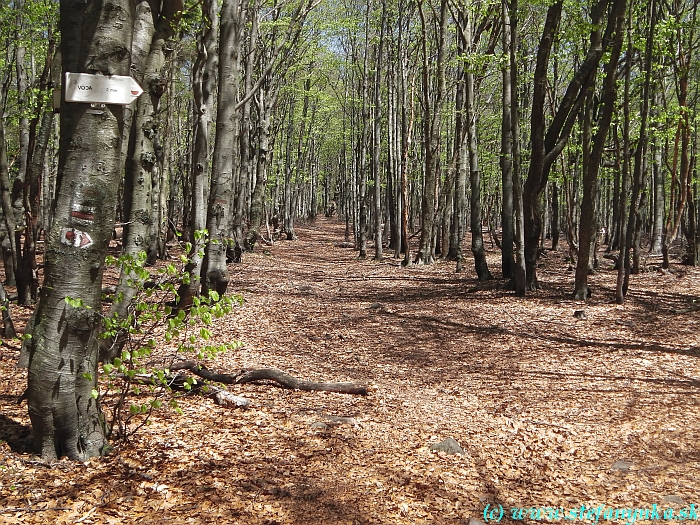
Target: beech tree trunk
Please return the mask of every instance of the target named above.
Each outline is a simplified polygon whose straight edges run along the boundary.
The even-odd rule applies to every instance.
[[[108,105],[102,108],[91,108],[90,104],[63,102],[62,106],[59,169],[54,223],[46,239],[45,278],[38,306],[30,322],[31,339],[25,339],[19,365],[28,366],[28,387],[26,392],[33,429],[36,453],[46,459],[56,459],[64,456],[81,461],[109,450],[104,422],[96,394],[98,354],[97,336],[101,326],[101,289],[104,260],[114,224],[120,175],[124,106]],[[64,71],[109,75],[128,75],[134,14],[133,4],[125,0],[111,0],[107,3],[60,3],[61,46]]]
[[[566,144],[593,79],[603,52],[602,38],[603,22],[610,2],[615,0],[599,0],[591,10],[591,28],[589,48],[586,57],[570,82],[550,124],[546,125],[545,111],[550,54],[562,14],[563,1],[559,0],[549,7],[538,49],[534,81],[533,101],[531,115],[531,157],[528,175],[524,187],[525,258],[527,277],[527,289],[532,290],[537,289],[536,263],[542,228],[542,194],[547,184],[552,165]]]
[[[148,2],[141,2],[136,6],[132,53],[131,70],[134,77],[144,88],[143,96],[135,101],[125,169],[125,210],[128,219],[124,229],[124,253],[133,256],[145,252],[147,264],[154,264],[157,253],[157,237],[159,226],[154,215],[154,189],[158,189],[157,174],[156,138],[158,131],[158,106],[166,84],[161,74],[165,62],[164,49],[165,42],[174,32],[174,24],[183,6],[182,0],[168,0],[163,2],[161,10],[155,10]],[[125,318],[135,296],[140,279],[136,272],[122,269],[116,295],[118,299],[112,303],[108,315],[121,319]],[[116,343],[106,338],[100,341],[100,360],[111,361],[121,353],[123,339],[119,337]]]
[[[213,118],[213,105],[216,86],[218,62],[218,35],[219,21],[217,0],[207,0],[203,3],[202,10],[204,19],[198,42],[198,53],[193,68],[194,122],[194,142],[190,177],[191,183],[191,204],[189,240],[192,246],[186,271],[190,274],[189,284],[183,284],[178,291],[178,309],[185,308],[191,304],[192,298],[200,294],[201,278],[206,238],[201,233],[207,227],[207,190],[210,179],[210,130]]]
[[[239,123],[235,109],[238,98],[240,54],[241,50],[240,31],[245,17],[241,15],[241,5],[239,0],[225,0],[221,8],[220,21],[218,97],[216,129],[209,200],[207,216],[207,227],[210,237],[206,248],[202,280],[202,291],[205,295],[210,291],[216,291],[220,296],[226,292],[229,280],[226,262],[226,243],[230,242],[232,233],[233,189],[234,173],[237,173],[235,143]]]
[[[470,223],[472,238],[471,247],[475,262],[475,267],[478,279],[482,281],[493,279],[487,265],[483,241],[482,224],[481,176],[478,159],[476,117],[476,112],[474,107],[475,91],[473,74],[469,69],[466,73],[466,112],[471,192],[470,213]],[[472,20],[473,14],[468,13],[466,28],[467,44],[471,53],[473,53]]]
[[[576,269],[574,299],[585,300],[589,297],[588,276],[590,268],[591,251],[595,249],[596,219],[595,221],[599,171],[617,96],[617,84],[616,71],[621,52],[626,4],[626,0],[614,1],[614,7],[609,19],[606,34],[610,35],[612,30],[612,47],[609,60],[605,67],[605,76],[603,91],[603,106],[600,110],[600,117],[591,152],[586,164],[583,176],[583,198],[581,206],[579,253]],[[591,121],[586,123],[592,125]]]
[[[514,226],[513,175],[513,162],[512,158],[513,140],[511,132],[512,105],[510,67],[509,62],[504,60],[502,70],[502,116],[501,139],[501,156],[500,161],[502,184],[502,206],[501,221],[502,235],[501,239],[502,253],[502,275],[504,279],[510,279],[514,277],[515,270],[514,247]],[[503,24],[502,39],[503,54],[509,53],[510,45],[510,22],[505,1],[501,7],[501,16]]]
[[[518,69],[516,59],[518,20],[517,16],[518,10],[517,0],[512,0],[510,6],[510,14],[507,9],[507,2],[504,0],[503,8],[504,28],[510,27],[509,50],[510,80],[509,84],[511,99],[510,112],[511,110],[510,129],[501,132],[511,134],[512,148],[514,235],[515,247],[515,265],[512,285],[516,296],[523,297],[526,293],[526,275],[524,221],[523,186],[521,172],[520,126],[519,119]]]
[[[429,60],[427,45],[428,25],[423,12],[423,4],[419,5],[422,33],[422,54],[423,64],[422,68],[423,96],[423,134],[425,158],[424,167],[424,187],[421,205],[421,224],[422,230],[415,262],[421,264],[430,264],[434,261],[435,241],[434,235],[435,211],[440,155],[441,111],[444,100],[446,87],[445,82],[445,50],[447,19],[447,0],[441,0],[440,5],[439,19],[436,25],[436,36],[437,56],[434,66]],[[437,86],[433,93],[430,88],[429,73],[436,68]]]

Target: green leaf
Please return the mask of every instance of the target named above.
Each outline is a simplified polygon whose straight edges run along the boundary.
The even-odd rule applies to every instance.
[[[97,390],[92,388],[91,393],[92,398],[96,400],[97,399],[99,394]]]

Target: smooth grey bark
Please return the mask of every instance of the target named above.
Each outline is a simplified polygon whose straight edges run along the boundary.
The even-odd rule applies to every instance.
[[[207,191],[210,181],[210,130],[213,118],[213,103],[217,83],[219,10],[217,0],[206,0],[202,6],[203,21],[197,45],[198,52],[193,68],[194,121],[193,125],[194,141],[190,174],[191,188],[190,227],[188,233],[188,239],[192,247],[188,255],[189,259],[186,270],[190,275],[189,284],[183,283],[178,292],[178,310],[190,306],[193,298],[200,293],[201,277],[206,239],[201,233],[207,227]]]
[[[123,106],[109,105],[95,111],[87,104],[63,102],[62,106],[59,168],[54,223],[46,238],[45,277],[38,306],[30,322],[31,338],[24,341],[19,364],[28,367],[28,387],[26,392],[33,429],[36,453],[46,459],[56,459],[64,456],[83,461],[90,457],[106,453],[109,449],[104,421],[96,395],[98,355],[97,336],[101,327],[101,288],[105,257],[114,224],[121,167],[122,130],[124,114]],[[63,71],[110,75],[129,75],[134,4],[125,0],[111,0],[107,3],[61,2],[60,21]],[[66,297],[78,301],[69,304]]]
[[[154,187],[157,205],[159,181],[153,180],[158,178],[156,145],[158,130],[158,113],[159,101],[165,90],[166,81],[162,77],[162,70],[165,62],[164,47],[166,40],[174,34],[175,24],[183,7],[182,0],[167,0],[153,5],[145,1],[139,2],[136,7],[132,40],[132,57],[130,69],[132,75],[144,89],[144,93],[134,102],[135,110],[132,115],[127,152],[124,191],[127,221],[124,227],[124,254],[135,257],[145,252],[147,264],[154,264],[157,253],[157,236],[159,229],[154,206]],[[114,300],[107,315],[114,319],[125,319],[142,280],[137,274],[128,267],[122,269]],[[104,338],[100,342],[100,360],[111,361],[120,355],[124,340],[123,333],[114,340]]]
[[[502,236],[501,240],[502,252],[501,256],[502,266],[502,275],[505,280],[514,277],[515,265],[514,252],[513,177],[512,145],[513,141],[511,133],[512,103],[510,77],[510,66],[509,61],[504,61],[502,69],[502,115],[501,138],[501,155],[500,160],[502,187],[502,205],[501,220]],[[502,11],[501,15],[503,23],[503,27],[501,40],[504,55],[510,52],[510,22],[504,1],[501,7]]]
[[[241,26],[246,21],[240,0],[223,0],[220,17],[218,98],[217,105],[216,130],[207,218],[207,229],[209,233],[209,241],[206,247],[202,278],[202,294],[207,295],[209,291],[216,291],[220,296],[226,292],[229,280],[226,259],[227,244],[231,241],[232,230],[233,192],[234,173],[238,172],[235,140],[239,125],[237,113],[235,108],[239,95],[240,78]]]
[[[478,279],[482,281],[493,279],[493,277],[488,269],[483,241],[482,220],[481,180],[478,156],[476,121],[474,75],[469,69],[466,73],[466,113],[471,196],[470,205],[470,223],[472,238],[471,247]],[[472,14],[467,14],[466,34],[469,51],[473,53],[472,22]]]
[[[447,0],[441,0],[439,13],[434,13],[440,18],[436,21],[436,51],[437,55],[434,63],[429,61],[428,48],[428,22],[423,11],[423,4],[418,5],[421,22],[423,109],[424,172],[424,187],[421,202],[421,226],[422,230],[417,253],[414,262],[421,264],[430,264],[434,262],[435,242],[434,234],[438,173],[440,162],[441,111],[443,106],[446,91],[445,74],[445,56],[447,20]],[[430,71],[435,71],[437,81],[436,90],[431,90],[429,78]]]

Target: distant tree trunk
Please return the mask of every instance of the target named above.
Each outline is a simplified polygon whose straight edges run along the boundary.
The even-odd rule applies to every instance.
[[[515,265],[514,250],[513,181],[513,169],[512,150],[513,138],[511,132],[512,105],[511,92],[511,75],[509,61],[504,61],[502,67],[502,115],[501,138],[501,151],[500,164],[502,175],[502,210],[501,217],[502,235],[501,239],[502,253],[502,275],[504,279],[510,279],[514,277]],[[501,15],[503,24],[502,39],[503,54],[509,53],[510,43],[510,22],[505,1],[501,7],[502,11]]]
[[[265,89],[261,89],[257,98],[258,114],[258,129],[257,134],[258,140],[256,162],[256,183],[251,200],[250,215],[250,227],[246,239],[246,246],[252,251],[259,236],[259,228],[263,221],[264,206],[270,150],[270,128],[271,114],[276,102],[276,92],[270,96]]]
[[[610,57],[608,62],[605,66],[605,77],[602,94],[603,98],[599,119],[590,154],[584,148],[584,154],[587,159],[583,176],[583,197],[581,209],[579,252],[576,269],[574,299],[585,300],[589,297],[589,290],[587,280],[591,267],[590,263],[591,251],[595,249],[596,223],[596,207],[599,171],[617,98],[617,82],[616,73],[622,46],[626,5],[626,0],[618,0],[613,3],[613,7],[608,22],[606,34],[612,37]],[[592,122],[587,117],[585,125],[592,126]],[[592,114],[592,100],[590,106],[585,109]]]
[[[533,101],[531,115],[531,157],[528,175],[524,188],[525,253],[527,276],[527,288],[532,291],[539,287],[536,274],[536,264],[542,226],[542,194],[547,184],[552,165],[566,144],[590,86],[603,53],[602,39],[603,23],[609,3],[616,0],[599,0],[591,11],[591,29],[589,49],[585,58],[571,80],[552,120],[548,127],[544,115],[550,54],[562,14],[563,1],[560,0],[549,6],[538,49],[534,80]]]
[[[445,48],[447,21],[447,0],[441,0],[439,18],[436,29],[437,58],[433,66],[429,61],[427,45],[428,25],[423,12],[423,5],[419,4],[419,13],[421,18],[423,66],[422,74],[423,84],[423,134],[425,158],[424,169],[424,177],[425,185],[421,205],[421,224],[422,230],[415,262],[422,264],[430,264],[434,261],[435,243],[434,232],[436,193],[440,160],[441,111],[444,102],[445,90]],[[436,70],[437,82],[437,87],[434,94],[430,91],[429,72]]]
[[[517,39],[517,12],[518,5],[516,0],[511,0],[510,13],[507,13],[506,4],[504,0],[503,7],[504,27],[510,27],[509,57],[510,69],[511,109],[511,129],[502,131],[511,133],[512,147],[513,175],[514,223],[515,247],[515,267],[512,281],[516,296],[524,297],[526,293],[526,276],[524,206],[523,185],[521,171],[519,110],[518,82],[516,57]],[[504,23],[507,18],[509,23]]]
[[[663,154],[662,143],[663,139],[658,133],[654,133],[652,145],[653,159],[652,169],[653,177],[653,214],[650,252],[656,254],[661,253],[663,241],[664,208],[665,200],[663,164]],[[660,104],[660,97],[658,89],[656,87],[654,96],[655,100],[654,105],[657,108]],[[652,124],[656,129],[660,126],[657,121]]]
[[[251,186],[251,131],[250,127],[252,98],[246,98],[243,102],[241,109],[241,118],[239,134],[239,154],[240,160],[238,178],[238,191],[235,200],[234,231],[234,239],[246,246],[243,236],[245,217],[248,207],[248,199],[254,190]],[[258,42],[258,13],[260,0],[254,0],[249,8],[250,31],[247,37],[248,43],[244,68],[243,93],[248,93],[252,90],[254,67],[258,60],[256,49]]]
[[[557,181],[552,181],[552,206],[551,229],[551,240],[552,244],[551,247],[552,251],[557,251],[559,248],[560,226],[559,190],[558,189],[559,185]]]
[[[629,257],[638,223],[641,219],[640,215],[642,204],[641,197],[644,175],[643,165],[646,152],[648,138],[647,133],[652,68],[653,48],[653,37],[657,20],[657,0],[652,0],[648,7],[648,18],[650,22],[646,42],[644,69],[644,80],[641,97],[641,108],[638,119],[640,123],[639,137],[635,151],[635,160],[629,211],[625,237],[625,245],[621,247],[619,263],[618,281],[616,288],[616,300],[620,305],[626,296],[629,286],[629,276],[632,270]],[[639,244],[635,243],[635,251],[638,256],[640,249]]]
[[[410,204],[408,175],[409,161],[409,152],[411,148],[413,128],[415,120],[414,105],[414,99],[415,87],[412,81],[410,91],[410,97],[407,93],[408,87],[406,76],[403,81],[403,91],[404,108],[402,114],[402,147],[401,168],[402,206],[401,229],[402,243],[404,246],[404,255],[403,266],[409,266],[411,263],[409,229],[409,216]],[[406,102],[408,102],[409,108],[409,115],[406,119]]]
[[[17,275],[17,286],[18,304],[28,304],[36,301],[39,284],[36,255],[38,238],[40,233],[41,199],[41,181],[50,139],[53,131],[53,108],[51,104],[49,85],[53,77],[60,77],[52,74],[52,62],[55,52],[55,44],[52,27],[48,27],[49,40],[45,62],[39,82],[39,94],[35,114],[29,126],[29,151],[22,189],[22,195],[24,214],[24,246],[17,255],[19,263]],[[17,239],[17,246],[20,247],[20,239]]]
[[[17,243],[17,237],[15,234],[17,228],[11,196],[12,187],[10,182],[4,119],[0,118],[0,188],[3,217],[6,229],[6,240],[9,245],[9,260],[5,261],[6,275],[8,278],[8,285],[14,286],[16,283],[15,277],[19,272],[19,247]]]
[[[2,204],[2,209],[8,233],[8,242],[14,243],[14,229],[15,227],[12,209],[9,178],[5,136],[4,119],[0,119],[0,189]],[[9,302],[4,286],[0,282],[0,307],[2,310],[2,336],[8,338],[12,338],[16,336],[14,326],[10,315]],[[10,260],[5,262],[6,278],[9,268],[14,273],[14,269],[16,265],[16,251],[10,250]],[[15,283],[7,283],[12,286]]]
[[[19,0],[13,4],[17,12],[15,30],[16,45],[15,54],[15,72],[17,92],[17,105],[20,109],[18,122],[19,132],[19,153],[17,159],[17,175],[14,181],[12,191],[12,203],[17,212],[18,218],[22,215],[23,207],[23,189],[26,179],[26,175],[30,152],[30,123],[27,112],[29,93],[29,72],[27,68],[27,52],[23,30],[25,25],[24,20],[24,12],[26,8],[25,0]],[[26,287],[21,281],[22,276],[18,273],[17,277],[21,286]],[[15,242],[20,247],[19,231]],[[26,298],[22,297],[21,304],[26,304]]]
[[[98,351],[97,336],[101,326],[101,289],[104,260],[114,224],[118,189],[122,166],[121,147],[124,110],[123,106],[107,105],[104,109],[88,112],[90,104],[62,103],[59,173],[54,224],[46,238],[45,277],[38,306],[30,322],[31,339],[25,339],[19,364],[29,367],[27,396],[35,443],[35,452],[45,459],[57,459],[63,456],[82,461],[105,452],[109,449],[103,417],[96,398]],[[114,0],[111,4],[89,3],[60,3],[60,18],[63,71],[111,75],[128,75],[134,14],[132,2]]]

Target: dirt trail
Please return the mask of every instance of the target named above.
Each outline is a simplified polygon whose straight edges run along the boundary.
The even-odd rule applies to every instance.
[[[368,397],[286,391],[267,386],[244,385],[232,390],[251,399],[253,408],[244,412],[214,406],[209,399],[191,398],[181,402],[185,416],[162,411],[136,441],[119,447],[118,454],[81,465],[65,462],[49,467],[35,465],[27,452],[28,419],[25,406],[11,405],[25,379],[13,369],[13,351],[2,353],[0,403],[0,449],[0,508],[25,509],[0,515],[7,523],[103,523],[372,524],[460,524],[475,516],[483,522],[485,505],[503,505],[506,523],[512,507],[545,507],[565,512],[585,506],[682,508],[684,504],[700,503],[700,360],[700,312],[674,314],[699,295],[699,270],[677,267],[668,275],[651,272],[633,277],[631,297],[623,307],[612,304],[615,274],[607,269],[592,277],[593,299],[586,305],[566,299],[574,279],[560,255],[548,253],[539,272],[544,289],[523,301],[502,289],[503,281],[477,282],[472,270],[456,275],[452,263],[402,269],[398,261],[356,261],[356,252],[334,246],[342,240],[343,226],[334,220],[319,219],[315,225],[298,227],[299,241],[282,241],[231,266],[231,289],[240,291],[246,302],[216,328],[221,339],[241,339],[245,346],[210,363],[211,368],[232,372],[244,367],[275,366],[304,379],[372,384],[377,390]],[[456,455],[431,452],[428,447],[452,436],[465,451]],[[493,252],[488,260],[497,275],[499,254]],[[58,509],[27,513],[27,506]],[[574,319],[573,312],[585,309],[585,319]],[[543,513],[526,522],[548,521]]]

